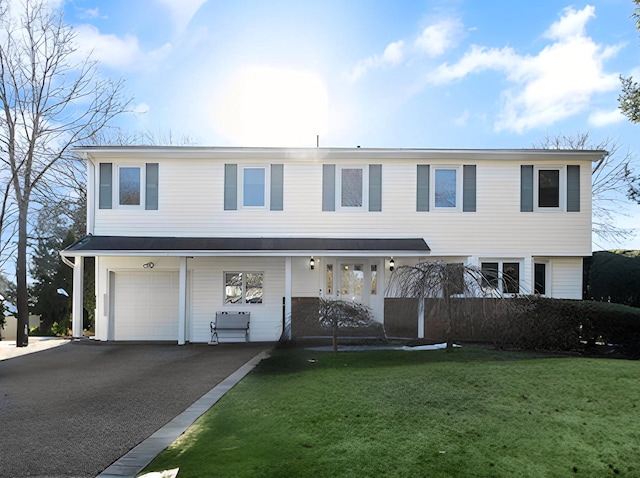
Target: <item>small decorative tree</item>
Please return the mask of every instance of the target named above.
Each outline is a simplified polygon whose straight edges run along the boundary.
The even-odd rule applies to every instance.
[[[333,300],[320,297],[319,302],[319,319],[321,324],[332,328],[333,348],[334,353],[338,353],[338,347],[337,343],[338,337],[338,332],[340,328],[367,326],[372,320],[372,316],[369,308],[359,303],[340,300]]]

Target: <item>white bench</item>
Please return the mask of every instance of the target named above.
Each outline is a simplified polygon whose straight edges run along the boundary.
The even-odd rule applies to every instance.
[[[248,342],[249,340],[250,316],[250,312],[231,312],[224,311],[216,313],[215,321],[210,322],[211,334],[211,344],[218,344],[220,338],[228,338],[243,339]]]

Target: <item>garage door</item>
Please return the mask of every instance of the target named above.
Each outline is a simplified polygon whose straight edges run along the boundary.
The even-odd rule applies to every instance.
[[[116,273],[114,284],[114,340],[177,340],[178,328],[178,305],[179,285],[178,272],[140,272]]]

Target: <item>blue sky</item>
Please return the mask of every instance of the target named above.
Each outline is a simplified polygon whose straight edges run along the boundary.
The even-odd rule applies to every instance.
[[[631,0],[600,0],[584,3],[550,0],[538,2],[450,0],[444,1],[307,0],[303,1],[205,0],[64,0],[65,19],[77,28],[80,53],[92,51],[105,75],[125,78],[127,91],[134,97],[134,112],[120,119],[125,128],[193,138],[199,145],[266,146],[315,146],[317,133],[322,147],[528,148],[548,135],[589,132],[594,143],[612,137],[622,149],[640,154],[640,125],[630,124],[617,110],[620,74],[640,77],[640,37],[631,18],[634,4]],[[623,228],[640,226],[640,205],[628,205],[627,215],[615,219]],[[622,247],[640,249],[639,236],[619,243],[600,241],[593,248]]]

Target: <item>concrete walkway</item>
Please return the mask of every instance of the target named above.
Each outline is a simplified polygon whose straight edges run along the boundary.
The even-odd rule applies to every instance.
[[[199,399],[183,412],[110,466],[100,474],[97,478],[111,478],[134,477],[160,453],[181,435],[202,415],[221,399],[225,394],[245,377],[261,360],[269,355],[265,350],[257,355]]]
[[[5,341],[0,341],[0,361],[25,355],[45,350],[65,344],[69,342],[69,339],[67,339],[56,337],[29,337],[29,341],[27,347],[16,347],[16,343],[15,340]]]

